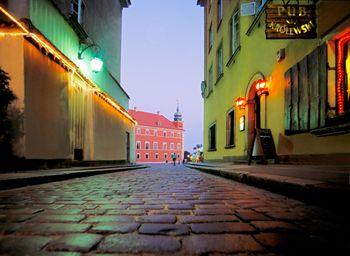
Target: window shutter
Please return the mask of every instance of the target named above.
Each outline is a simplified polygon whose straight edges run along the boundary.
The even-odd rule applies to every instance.
[[[226,146],[229,146],[230,144],[230,133],[231,119],[229,114],[227,114],[226,117]]]
[[[310,121],[309,114],[310,109],[309,106],[309,93],[308,74],[307,57],[306,57],[301,61],[300,61],[298,65],[299,67],[299,78],[298,76],[299,82],[299,125],[300,131],[308,131],[309,129],[309,119]]]
[[[284,121],[285,125],[285,133],[289,134],[305,132],[325,126],[326,116],[327,94],[327,45],[323,44],[302,60],[289,69],[285,74],[285,79],[286,83],[285,88],[285,117]]]
[[[292,84],[291,77],[291,69],[285,73],[285,79],[286,83],[285,90],[285,96],[284,117],[285,129],[285,133],[288,134],[291,132],[291,114],[292,110],[291,91],[291,82]]]

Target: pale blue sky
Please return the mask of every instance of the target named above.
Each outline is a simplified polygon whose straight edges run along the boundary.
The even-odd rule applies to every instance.
[[[130,108],[136,107],[140,110],[155,112],[159,111],[169,119],[173,119],[173,115],[176,109],[176,100],[180,101],[180,110],[183,115],[186,133],[185,138],[185,150],[191,150],[198,143],[202,143],[203,137],[202,127],[203,119],[203,103],[200,93],[200,84],[203,79],[203,9],[196,5],[197,0],[132,0],[132,4],[128,9],[124,9],[123,16],[122,51],[122,69],[121,80],[123,86],[131,97]]]

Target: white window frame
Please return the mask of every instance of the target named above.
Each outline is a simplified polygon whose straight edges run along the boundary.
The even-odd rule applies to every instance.
[[[236,10],[233,14],[230,21],[230,45],[231,55],[232,55],[236,52],[240,45],[240,14],[239,10]]]
[[[158,150],[158,142],[153,142],[153,149]]]

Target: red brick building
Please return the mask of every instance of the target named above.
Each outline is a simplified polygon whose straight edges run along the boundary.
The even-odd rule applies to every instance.
[[[171,121],[159,113],[156,114],[137,110],[129,110],[129,112],[133,118],[137,120],[138,124],[136,127],[135,144],[136,142],[136,162],[141,163],[165,163],[166,161],[171,162],[171,154],[175,152],[177,156],[177,161],[182,161],[184,153],[184,134],[182,116],[179,111],[179,107],[177,107],[177,111],[174,116],[174,121]]]

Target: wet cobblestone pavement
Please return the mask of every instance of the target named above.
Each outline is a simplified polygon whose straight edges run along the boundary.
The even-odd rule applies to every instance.
[[[349,218],[344,218],[314,206],[307,205],[299,201],[259,189],[206,174],[180,166],[160,165],[152,168],[64,181],[0,192],[0,255],[114,255],[135,254],[192,255],[225,254],[236,255],[348,255],[350,251]]]

